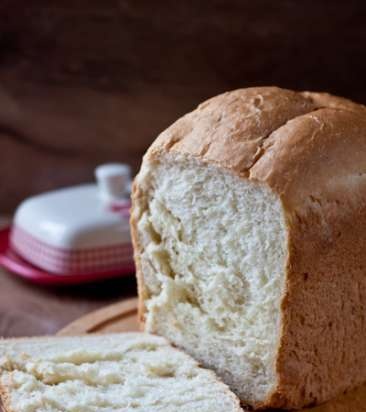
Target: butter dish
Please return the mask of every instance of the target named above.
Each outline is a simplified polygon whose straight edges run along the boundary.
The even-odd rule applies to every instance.
[[[56,190],[31,197],[20,204],[16,211],[9,236],[9,246],[13,252],[26,262],[50,274],[60,276],[103,275],[132,272],[134,268],[129,227],[129,214],[130,202],[129,195],[131,180],[129,166],[122,164],[108,164],[100,166],[96,169],[97,183],[80,185],[74,187]]]

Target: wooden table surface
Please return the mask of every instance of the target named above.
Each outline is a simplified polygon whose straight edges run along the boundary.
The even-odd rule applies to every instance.
[[[49,334],[53,334],[66,325],[81,316],[91,311],[112,303],[120,301],[136,294],[136,283],[133,276],[93,284],[58,288],[42,287],[31,284],[0,269],[0,337],[31,336]]]

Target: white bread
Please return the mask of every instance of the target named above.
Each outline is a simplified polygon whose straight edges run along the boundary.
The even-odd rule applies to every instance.
[[[108,412],[116,411],[130,412],[173,412],[177,411],[216,412],[240,412],[239,400],[224,384],[217,380],[213,372],[200,368],[192,358],[169,345],[167,341],[163,338],[140,333],[127,333],[121,334],[92,336],[18,339],[0,341],[0,385],[3,402],[7,412]]]
[[[337,97],[309,92],[301,93],[269,87],[238,90],[215,97],[180,119],[158,137],[145,155],[141,169],[134,183],[131,223],[140,296],[140,317],[148,332],[163,335],[207,366],[214,369],[244,402],[256,407],[297,408],[322,403],[366,381],[366,258],[366,111],[364,107]]]

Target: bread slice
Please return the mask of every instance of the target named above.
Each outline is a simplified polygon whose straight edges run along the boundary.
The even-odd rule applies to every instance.
[[[237,412],[241,411],[238,398],[222,383],[218,381],[213,372],[203,369],[189,356],[169,345],[165,339],[141,333],[127,333],[123,334],[73,337],[38,338],[6,340],[0,342],[0,380],[2,399],[7,412],[108,412],[117,411],[130,412],[173,412],[178,411]]]
[[[273,87],[237,90],[215,97],[180,119],[158,137],[146,154],[133,188],[133,204],[131,222],[140,295],[140,316],[147,332],[163,335],[207,366],[214,369],[244,402],[256,407],[298,408],[323,402],[366,381],[366,257],[366,108],[344,99],[319,93],[298,93]]]

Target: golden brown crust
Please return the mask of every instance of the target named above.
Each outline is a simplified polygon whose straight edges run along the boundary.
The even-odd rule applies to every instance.
[[[138,292],[138,318],[141,330],[145,329],[144,328],[144,324],[145,302],[146,295],[142,273],[141,262],[140,255],[142,247],[141,247],[137,233],[137,224],[139,216],[139,211],[137,205],[140,205],[143,201],[141,191],[135,180],[132,185],[132,190],[131,197],[133,201],[135,207],[132,206],[131,210],[130,219],[130,223],[131,237],[133,246],[134,254],[134,259],[136,271],[137,284]]]
[[[366,106],[361,105],[342,97],[336,96],[326,93],[322,93],[305,91],[300,94],[305,97],[312,100],[315,105],[319,108],[330,108],[343,110],[354,111],[361,111],[366,112]]]
[[[238,90],[215,97],[202,104],[193,112],[180,119],[158,137],[145,156],[144,163],[152,162],[169,152],[172,156],[184,155],[194,157],[203,162],[217,165],[241,177],[264,183],[280,196],[287,218],[289,250],[287,269],[286,291],[282,305],[283,312],[282,331],[277,362],[278,384],[272,396],[258,407],[296,408],[323,402],[344,391],[366,381],[366,333],[366,317],[363,313],[366,305],[366,261],[363,257],[366,244],[363,240],[366,227],[366,107],[332,95],[306,92],[298,93],[271,87]],[[131,220],[140,296],[140,317],[143,322],[144,304],[144,287],[139,259],[140,247],[136,232],[136,224],[138,217],[137,205],[143,201],[139,186],[134,184],[132,219]]]
[[[162,152],[179,153],[197,157],[202,161],[214,163],[241,175],[245,175],[261,153],[261,145],[270,134],[291,119],[314,110],[316,107],[311,99],[294,92],[273,87],[257,88],[241,89],[219,95],[199,105],[197,109],[181,118],[161,134],[153,144],[147,153],[147,158],[153,157]]]
[[[272,136],[266,143],[268,147],[264,155],[251,171],[251,178],[265,181],[281,196],[288,218],[289,253],[286,296],[283,301],[283,333],[277,364],[279,379],[278,393],[282,395],[276,406],[281,407],[291,406],[296,407],[323,402],[335,395],[366,381],[365,325],[366,283],[365,275],[366,262],[363,257],[365,248],[364,234],[366,229],[366,119],[361,110],[357,111],[330,108],[322,109],[293,120]]]
[[[324,404],[314,407],[303,409],[302,412],[366,412],[366,384],[356,389],[340,396]]]
[[[3,412],[16,412],[18,411],[14,411],[11,407],[10,394],[4,386],[0,383],[0,398],[1,400],[0,405],[0,409],[2,406]]]

